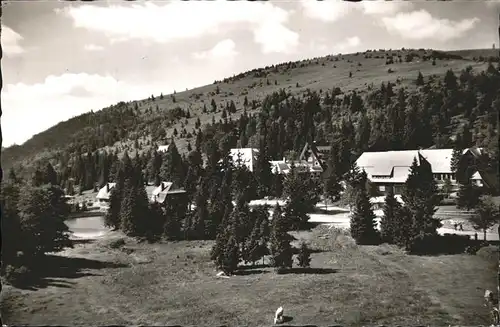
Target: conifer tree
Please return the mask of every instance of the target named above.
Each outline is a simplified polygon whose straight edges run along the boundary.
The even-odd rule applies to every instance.
[[[269,253],[267,243],[269,239],[269,235],[268,214],[267,206],[259,206],[250,213],[253,217],[253,226],[252,231],[246,241],[244,248],[243,255],[243,259],[247,262],[251,262],[255,265],[255,262]]]
[[[121,209],[121,204],[123,200],[123,196],[125,183],[125,175],[123,167],[119,167],[116,175],[115,182],[115,187],[111,189],[109,203],[109,208],[106,213],[104,220],[105,225],[110,228],[115,229],[120,228],[121,224],[121,219],[120,215]]]
[[[423,86],[424,84],[424,79],[422,73],[419,71],[416,81],[416,85],[419,86]]]
[[[162,208],[161,204],[157,203],[158,202],[154,202],[149,204],[149,217],[144,217],[146,225],[145,230],[146,228],[145,234],[146,238],[149,242],[153,242],[159,240],[163,233],[163,228],[165,221],[165,215]]]
[[[192,217],[190,225],[190,238],[201,239],[205,237],[206,226],[205,225],[209,217],[209,214],[207,206],[207,199],[205,194],[203,185],[199,185],[196,192],[195,197],[195,202],[196,208],[194,212],[192,213],[191,217]]]
[[[64,193],[60,187],[48,184],[40,186],[27,186],[23,196],[19,198],[18,206],[20,219],[22,226],[23,234],[30,236],[24,239],[23,247],[34,251],[29,255],[39,256],[49,252],[56,252],[61,250],[65,247],[72,246],[72,243],[69,238],[69,227],[63,222],[67,219],[69,212],[69,207],[64,198]]]
[[[306,268],[310,267],[311,258],[310,256],[311,252],[310,250],[305,242],[301,242],[298,253],[297,258],[298,265],[302,268]]]
[[[436,182],[434,179],[430,165],[419,153],[419,162],[415,157],[410,168],[410,173],[405,184],[402,196],[405,206],[408,210],[412,221],[412,227],[410,233],[407,237],[409,241],[405,243],[412,245],[406,250],[414,251],[413,248],[428,237],[432,237],[437,235],[437,230],[441,225],[441,221],[433,217],[437,206],[440,202]]]
[[[164,236],[171,240],[175,240],[181,238],[181,229],[182,221],[185,221],[186,215],[185,208],[183,204],[175,202],[167,197],[164,204],[165,216],[165,223],[163,227]]]
[[[340,194],[342,188],[340,184],[340,179],[338,175],[337,160],[336,156],[337,154],[336,148],[333,144],[330,149],[330,152],[327,164],[327,169],[325,173],[325,177],[323,181],[323,191],[324,195],[332,201],[337,198]]]
[[[43,180],[44,184],[47,184],[58,185],[57,180],[57,174],[53,167],[50,163],[47,163],[45,170],[43,173]]]
[[[228,240],[224,247],[223,257],[222,262],[222,267],[221,267],[224,272],[228,274],[232,274],[237,268],[239,263],[240,254],[239,253],[239,248],[238,243],[236,239],[233,235],[229,235]]]
[[[129,168],[124,169],[130,169],[131,173],[125,181],[122,195],[122,199],[120,211],[121,229],[125,234],[132,236],[139,236],[141,237],[146,235],[146,227],[147,225],[145,217],[149,217],[149,203],[144,185],[139,163],[137,161],[135,164],[131,163]]]
[[[270,250],[272,266],[279,272],[287,268],[291,268],[293,264],[293,251],[290,243],[291,237],[288,233],[288,226],[286,219],[282,213],[281,207],[277,204],[274,209],[271,227],[270,240]]]
[[[268,153],[268,149],[264,141],[261,140],[259,143],[259,151],[257,157],[256,165],[255,170],[256,179],[258,184],[257,191],[259,197],[263,197],[269,195],[272,178],[272,174],[270,162],[271,158],[270,158]]]
[[[375,244],[378,240],[378,234],[376,228],[376,217],[371,207],[370,198],[365,187],[366,178],[366,174],[363,170],[360,175],[359,182],[356,187],[356,192],[355,201],[350,219],[350,224],[351,236],[353,237],[357,244],[365,245],[370,244]]]
[[[162,161],[162,164],[160,170],[160,177],[165,181],[169,181],[173,183],[176,188],[182,186],[185,178],[184,173],[184,165],[182,161],[182,157],[180,155],[173,139],[172,139],[170,143],[167,151]]]
[[[456,206],[459,209],[464,209],[468,211],[474,209],[479,205],[480,201],[480,191],[478,187],[473,184],[471,180],[459,185],[459,189],[457,193]]]
[[[455,146],[452,153],[451,164],[451,171],[454,173],[456,173],[458,169],[458,165],[460,160],[461,159],[463,150],[458,146]]]
[[[397,219],[398,209],[400,209],[400,205],[396,198],[395,198],[393,189],[394,188],[390,187],[385,197],[385,202],[383,210],[383,215],[380,221],[380,230],[382,241],[392,244],[395,242],[395,234],[398,227],[398,223]]]

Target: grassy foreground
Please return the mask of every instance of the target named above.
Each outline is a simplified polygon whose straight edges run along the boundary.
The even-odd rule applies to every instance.
[[[279,276],[265,265],[241,270],[240,274],[227,279],[215,279],[216,272],[209,258],[211,242],[175,242],[160,244],[140,244],[125,237],[126,245],[118,250],[109,248],[110,241],[123,237],[115,231],[103,239],[79,245],[51,257],[43,278],[31,289],[17,289],[5,285],[2,295],[2,315],[5,324],[58,325],[88,324],[207,325],[271,325],[274,312],[280,305],[284,306],[285,315],[292,319],[289,323],[298,325],[313,324],[322,325],[336,323],[350,325],[375,324],[417,324],[421,325],[468,324],[490,324],[488,311],[483,305],[484,288],[495,290],[496,284],[496,249],[484,248],[476,255],[452,255],[428,257],[408,256],[392,246],[358,247],[344,233],[319,227],[309,232],[294,233],[297,239],[307,239],[316,250],[312,255],[311,269],[307,271],[295,271]]]

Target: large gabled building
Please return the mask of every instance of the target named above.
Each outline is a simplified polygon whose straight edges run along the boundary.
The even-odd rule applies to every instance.
[[[463,183],[467,178],[472,179],[478,185],[491,186],[490,178],[483,178],[490,175],[485,171],[481,171],[477,162],[481,160],[480,155],[482,149],[474,148],[470,148],[464,150],[456,172],[452,172],[451,164],[453,149],[435,149],[413,150],[374,152],[365,152],[357,159],[356,163],[358,167],[366,172],[370,181],[376,185],[378,191],[385,193],[389,188],[393,188],[395,194],[401,194],[403,185],[408,177],[414,158],[416,158],[419,165],[424,164],[430,166],[434,177],[437,182],[439,187],[448,179],[456,188],[457,182]]]

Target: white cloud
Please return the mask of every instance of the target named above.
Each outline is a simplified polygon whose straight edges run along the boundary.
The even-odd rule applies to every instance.
[[[352,4],[346,1],[338,0],[323,1],[309,0],[302,0],[301,4],[304,10],[305,15],[313,19],[320,20],[326,22],[334,22],[342,18],[348,14],[352,10],[353,6]]]
[[[65,74],[58,76],[48,76],[43,83],[31,84],[19,83],[15,84],[7,84],[2,91],[3,112],[2,121],[3,142],[5,147],[15,142],[19,144],[27,140],[35,133],[41,132],[62,121],[91,110],[97,110],[120,101],[127,101],[146,98],[152,93],[156,94],[166,90],[162,88],[149,86],[133,85],[117,80],[111,76],[92,75],[84,73],[77,74]]]
[[[500,4],[500,0],[489,0],[485,1],[485,2],[487,6],[487,7],[491,8],[498,7]]]
[[[361,44],[361,41],[359,37],[357,36],[353,36],[355,37],[350,37],[348,38],[344,41],[337,45],[337,46],[340,50],[344,50],[355,47]]]
[[[348,37],[337,43],[333,45],[328,45],[328,40],[325,38],[321,38],[313,40],[309,43],[311,50],[315,52],[315,55],[323,55],[337,53],[339,52],[352,51],[361,44],[361,40],[357,35],[352,37]]]
[[[230,39],[225,39],[216,44],[213,48],[207,51],[197,52],[193,54],[194,59],[217,58],[222,58],[226,59],[231,58],[239,53],[235,50],[235,42]]]
[[[257,43],[261,44],[263,53],[266,54],[275,52],[280,53],[292,53],[296,48],[299,43],[299,34],[288,29],[279,22],[270,22],[263,24],[257,29],[255,31],[254,38]]]
[[[373,15],[391,15],[413,8],[413,3],[406,1],[364,1],[355,4],[360,6],[364,14]]]
[[[84,46],[84,50],[89,51],[103,51],[104,49],[104,47],[99,45],[91,44],[85,44]]]
[[[14,56],[23,53],[24,49],[18,43],[23,40],[22,36],[10,28],[4,25],[1,25],[1,39],[2,49],[4,53],[8,56]]]
[[[460,37],[465,33],[472,29],[479,22],[479,18],[471,18],[458,21],[454,21],[447,19],[441,19],[433,17],[430,13],[424,10],[421,10],[408,13],[399,13],[392,17],[384,17],[381,19],[382,23],[389,32],[400,35],[402,38],[417,40],[428,39],[432,39],[440,41],[448,41],[448,40]]]
[[[112,5],[105,7],[90,5],[70,6],[56,12],[71,17],[75,27],[84,28],[88,30],[103,32],[114,42],[118,42],[133,38],[146,39],[160,43],[164,43],[189,38],[194,38],[226,31],[230,28],[246,27],[254,31],[254,40],[261,45],[264,50],[268,51],[286,46],[294,46],[298,34],[284,26],[290,16],[289,12],[270,3],[211,1],[209,2],[196,2],[196,4],[185,2],[170,2],[166,4],[156,4],[148,2],[143,4],[128,4]],[[279,37],[285,36],[287,41],[283,42],[279,40],[261,36],[264,32]],[[273,46],[277,42],[282,42],[281,47]],[[279,29],[278,33],[273,29]]]

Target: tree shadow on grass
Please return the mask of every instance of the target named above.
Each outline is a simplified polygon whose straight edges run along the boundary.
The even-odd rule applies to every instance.
[[[253,265],[243,265],[238,267],[239,270],[243,270],[258,269],[270,268],[271,266],[268,264],[255,264]]]
[[[73,245],[85,244],[89,244],[94,243],[94,240],[90,239],[73,239],[72,241]]]
[[[246,269],[248,270],[238,270],[234,272],[233,271],[233,275],[244,276],[248,275],[263,274],[268,273],[268,271],[263,270],[259,269],[251,270]]]
[[[33,265],[30,273],[11,285],[18,288],[28,290],[36,290],[50,286],[66,288],[70,288],[76,283],[63,279],[75,279],[90,276],[100,276],[97,274],[83,271],[85,270],[98,270],[103,269],[128,267],[128,265],[118,263],[101,261],[82,258],[74,258],[56,255],[46,255],[45,257],[36,261]]]
[[[288,269],[284,269],[280,271],[280,274],[330,274],[337,273],[339,269],[325,268],[292,268]]]

